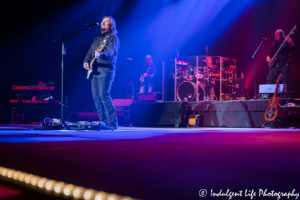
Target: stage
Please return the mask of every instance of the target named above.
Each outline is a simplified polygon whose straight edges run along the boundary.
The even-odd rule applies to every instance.
[[[17,170],[56,181],[83,187],[138,199],[190,199],[228,199],[228,197],[211,197],[211,191],[218,193],[221,189],[225,194],[228,189],[233,192],[252,190],[257,192],[256,200],[264,197],[258,195],[259,189],[278,192],[291,192],[296,189],[295,193],[299,193],[300,141],[300,131],[296,129],[221,128],[154,128],[122,127],[115,131],[34,130],[38,126],[28,125],[2,125],[0,133],[0,166],[10,169]],[[25,183],[23,185],[2,176],[0,186],[1,193],[12,199],[63,199],[63,194],[56,195],[52,192],[44,192],[33,187],[24,187]],[[200,189],[206,189],[208,194],[205,198],[199,196]]]
[[[257,100],[233,101],[214,101],[182,102],[178,101],[160,102],[146,102],[148,101],[133,103],[126,106],[116,105],[118,120],[121,125],[131,125],[139,127],[187,127],[189,123],[189,119],[193,114],[201,117],[200,127],[217,127],[240,128],[260,128],[267,122],[264,116],[269,104],[269,99],[255,99]],[[300,99],[283,99],[282,105],[280,110],[281,116],[280,114],[279,126],[285,128],[291,127],[300,128],[300,124],[298,123],[300,120]],[[73,112],[70,116],[71,121],[98,121],[98,116],[96,112],[89,113],[87,112]]]

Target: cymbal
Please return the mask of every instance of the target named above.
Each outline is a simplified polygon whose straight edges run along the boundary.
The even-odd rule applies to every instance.
[[[232,59],[229,58],[222,58],[223,63],[224,62],[226,62]],[[216,62],[220,62],[220,59],[217,59]]]
[[[177,61],[176,64],[181,65],[187,65],[190,64],[186,61]]]

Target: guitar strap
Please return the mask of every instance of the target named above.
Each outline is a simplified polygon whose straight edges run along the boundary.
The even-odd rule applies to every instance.
[[[101,46],[105,44],[107,41],[110,35],[111,37],[112,34],[109,35],[107,35],[99,44],[97,48],[97,50],[101,48]]]

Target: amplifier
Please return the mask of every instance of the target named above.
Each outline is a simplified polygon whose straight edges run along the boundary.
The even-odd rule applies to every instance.
[[[113,102],[116,109],[116,113],[119,125],[128,126],[131,124],[130,121],[130,105],[133,104],[134,100],[132,99],[114,99]]]
[[[274,95],[276,87],[276,84],[260,84],[259,86],[259,90],[260,98],[269,99]],[[278,91],[278,96],[280,97],[284,97],[286,93],[286,85],[284,84],[279,84]]]
[[[161,92],[157,92],[153,93],[140,93],[136,94],[138,95],[138,102],[156,102],[160,100],[162,100],[162,96]]]
[[[142,103],[138,103],[130,105],[131,120],[134,126],[150,126],[154,127],[167,126],[171,126],[175,127],[182,126],[187,127],[188,119],[188,115],[185,114],[188,108],[188,102],[166,102],[162,103],[154,102],[144,102]]]

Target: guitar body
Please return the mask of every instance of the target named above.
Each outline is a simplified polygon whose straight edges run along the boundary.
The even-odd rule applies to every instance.
[[[265,120],[268,121],[273,121],[279,118],[280,116],[280,108],[282,101],[282,99],[281,98],[277,96],[279,83],[282,78],[282,74],[280,74],[278,78],[277,77],[275,92],[274,91],[274,96],[270,99],[268,108],[267,109],[265,113]]]
[[[86,79],[89,79],[91,74],[92,74],[93,70],[94,64],[97,58],[95,56],[90,62],[89,64],[91,69],[92,70],[88,70],[87,72],[87,76]],[[98,50],[97,48],[97,50],[100,54],[103,50],[105,46],[106,45],[102,45]]]
[[[140,85],[142,85],[144,83],[145,79],[144,73],[141,77],[142,79]],[[147,74],[151,67],[149,67],[145,73]]]
[[[269,106],[266,111],[265,114],[265,120],[268,121],[273,121],[279,118],[280,116],[280,106],[282,102],[282,99],[279,97],[272,97],[270,100]]]
[[[273,68],[274,66],[275,60],[276,62],[277,57],[273,57],[271,62],[268,63],[268,68],[269,70]]]

